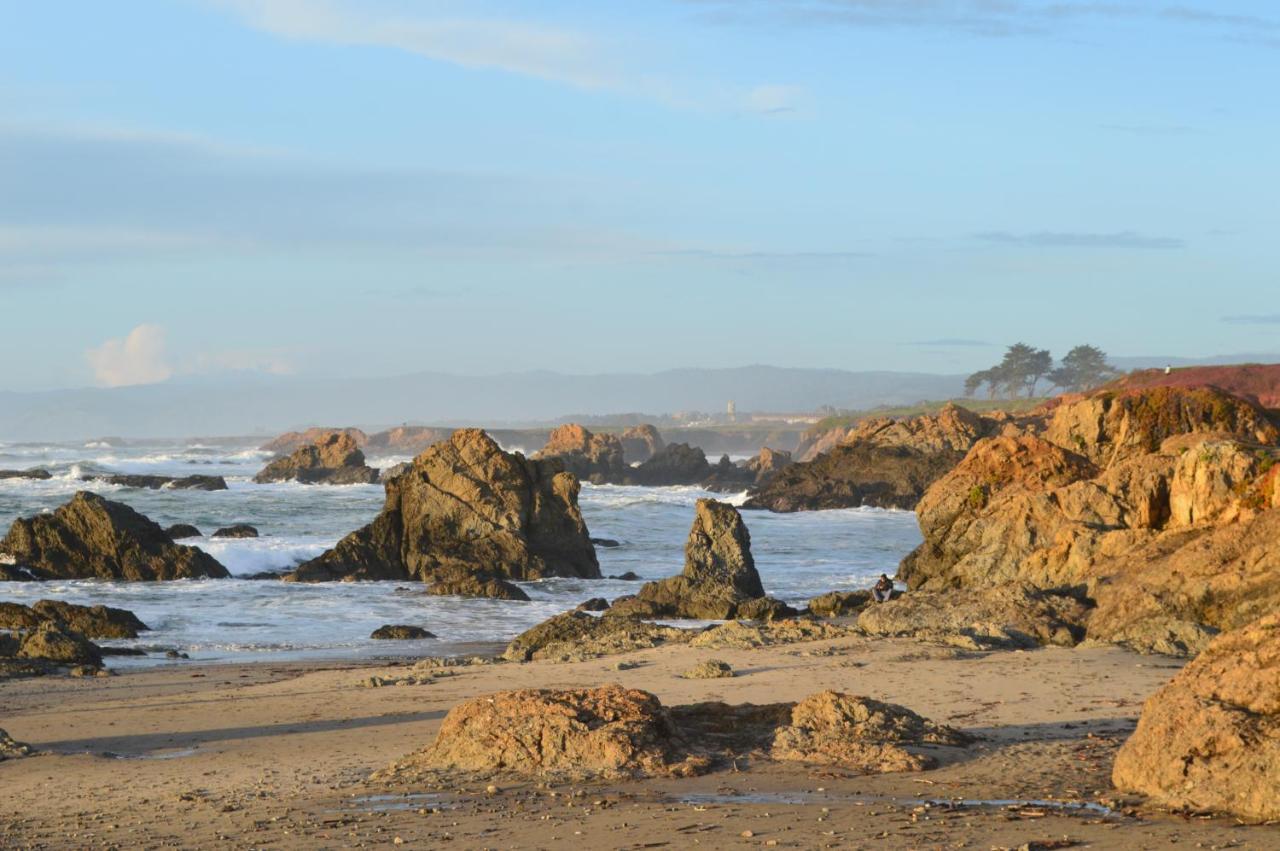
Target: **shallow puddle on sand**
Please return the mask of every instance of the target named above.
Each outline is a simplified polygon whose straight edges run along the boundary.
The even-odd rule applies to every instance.
[[[344,803],[343,811],[377,812],[382,813],[414,810],[423,808],[448,809],[456,808],[457,803],[444,803],[441,793],[407,793],[403,794],[382,794],[354,797]]]
[[[907,807],[926,807],[946,810],[967,809],[1006,809],[1047,810],[1059,813],[1084,814],[1107,818],[1121,818],[1122,814],[1100,804],[1089,802],[1055,801],[1027,799],[923,799],[880,796],[842,796],[829,793],[783,792],[746,792],[732,793],[690,794],[678,798],[680,803],[696,805],[717,804],[753,804],[762,803],[786,805],[883,805]]]
[[[195,755],[198,749],[191,748],[164,750],[141,753],[125,753],[108,751],[98,752],[99,756],[110,759],[125,760],[167,760],[183,758]]]

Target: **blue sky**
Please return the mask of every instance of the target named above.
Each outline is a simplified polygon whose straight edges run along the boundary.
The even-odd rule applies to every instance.
[[[545,368],[579,373],[748,364],[966,372],[997,359],[1001,345],[1021,339],[1061,352],[1086,340],[1119,355],[1280,352],[1280,251],[1276,191],[1280,183],[1280,10],[1271,2],[1038,2],[1023,0],[651,0],[645,3],[340,0],[123,0],[116,2],[0,2],[0,304],[0,389],[130,384],[242,370],[359,377],[433,369],[470,373]]]

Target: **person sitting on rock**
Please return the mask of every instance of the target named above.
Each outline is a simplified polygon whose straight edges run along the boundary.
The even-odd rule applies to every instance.
[[[883,573],[872,590],[873,599],[877,602],[885,602],[891,599],[894,588],[893,580]]]

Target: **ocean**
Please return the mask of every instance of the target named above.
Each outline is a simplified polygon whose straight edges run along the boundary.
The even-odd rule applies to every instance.
[[[614,598],[637,591],[639,582],[556,579],[521,583],[532,602],[430,597],[412,581],[306,584],[234,579],[154,583],[74,581],[0,583],[0,600],[31,603],[43,597],[130,609],[153,629],[136,640],[101,643],[154,649],[152,656],[111,658],[112,667],[174,663],[161,652],[172,648],[202,662],[413,657],[456,654],[509,639],[530,626],[592,597]],[[53,509],[82,489],[128,504],[163,526],[179,522],[194,524],[206,536],[180,541],[206,550],[238,577],[287,569],[326,550],[347,533],[371,521],[383,503],[382,485],[322,486],[291,483],[258,485],[250,480],[271,456],[247,440],[122,442],[114,440],[84,444],[0,444],[0,469],[46,468],[54,475],[50,480],[0,479],[0,532],[15,518]],[[767,592],[795,605],[823,592],[869,587],[882,572],[893,574],[900,559],[921,541],[914,513],[873,509],[850,509],[790,514],[744,511],[756,564]],[[679,573],[696,499],[711,496],[736,504],[746,495],[711,494],[692,487],[648,488],[584,484],[579,502],[592,537],[619,540],[621,547],[597,549],[603,575],[634,572],[648,581]],[[111,473],[224,476],[230,488],[226,491],[148,490],[81,481],[81,476]],[[438,638],[405,642],[372,641],[368,636],[378,625],[418,624]],[[248,522],[261,532],[257,539],[210,539],[215,528]],[[369,456],[368,464],[382,468],[408,460],[408,456]]]

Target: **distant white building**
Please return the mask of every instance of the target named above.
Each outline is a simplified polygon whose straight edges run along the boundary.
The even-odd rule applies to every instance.
[[[727,418],[729,422],[736,422],[736,404],[734,400],[729,400],[726,407]]]

